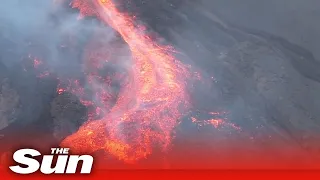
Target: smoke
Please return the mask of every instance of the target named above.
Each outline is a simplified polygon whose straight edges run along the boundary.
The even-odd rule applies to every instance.
[[[81,46],[86,39],[90,30],[91,32],[96,24],[91,21],[78,21],[77,18],[78,15],[76,11],[73,11],[51,1],[32,0],[27,2],[16,0],[4,1],[1,7],[0,19],[2,28],[1,36],[3,44],[2,62],[9,66],[11,66],[17,63],[24,57],[29,55],[43,59],[52,66],[55,70],[61,68],[65,71],[76,63],[80,52],[73,52],[63,53],[63,48],[68,48],[70,47],[65,47],[70,39],[74,37],[78,46]],[[20,58],[12,58],[12,54],[19,54]]]
[[[52,1],[32,0],[28,1],[10,0],[1,3],[0,12],[0,63],[1,69],[7,70],[1,72],[4,78],[8,78],[10,87],[17,91],[19,97],[19,106],[16,108],[14,118],[19,125],[36,121],[46,122],[46,119],[50,119],[50,106],[52,99],[56,96],[57,78],[61,79],[66,78],[81,77],[84,71],[82,62],[83,50],[85,45],[93,31],[98,27],[97,21],[93,19],[78,20],[79,13],[67,6]],[[45,76],[43,81],[38,79],[42,72]],[[35,60],[39,65],[38,69],[33,68]]]
[[[2,2],[2,6],[0,8],[1,13],[0,14],[1,28],[2,48],[1,58],[4,63],[9,66],[17,62],[21,58],[13,58],[12,56],[20,57],[25,52],[25,48],[27,45],[27,39],[33,35],[39,33],[43,32],[44,27],[46,23],[46,18],[48,18],[48,4],[44,3],[48,1],[42,1],[31,3],[23,2],[16,0],[11,1],[6,1]],[[37,8],[36,4],[47,8]],[[49,30],[49,28],[46,29]]]

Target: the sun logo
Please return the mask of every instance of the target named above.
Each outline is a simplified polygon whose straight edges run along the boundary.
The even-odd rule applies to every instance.
[[[10,166],[11,171],[20,174],[30,174],[35,172],[40,169],[40,172],[44,174],[75,174],[76,172],[79,161],[82,161],[82,165],[80,173],[83,174],[89,174],[91,171],[93,163],[93,157],[90,155],[69,155],[69,148],[51,148],[51,155],[43,155],[42,162],[40,163],[35,159],[33,157],[41,156],[41,153],[39,151],[32,149],[21,149],[17,151],[13,154],[13,160],[17,163],[22,164],[20,165]],[[57,159],[55,167],[52,167],[52,161],[56,155]]]

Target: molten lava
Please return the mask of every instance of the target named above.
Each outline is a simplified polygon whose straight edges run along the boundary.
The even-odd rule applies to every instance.
[[[103,117],[98,120],[92,120],[83,125],[76,133],[66,138],[60,145],[69,147],[75,152],[83,151],[88,152],[94,152],[98,150],[102,150],[126,162],[134,162],[151,154],[154,146],[160,146],[163,150],[167,149],[171,142],[173,131],[182,115],[189,105],[185,87],[187,78],[189,74],[186,68],[170,54],[171,47],[161,46],[154,41],[143,32],[144,27],[136,24],[131,17],[119,12],[114,3],[110,0],[94,0],[90,1],[80,0],[74,0],[72,6],[79,8],[82,15],[95,15],[110,26],[121,35],[122,39],[127,43],[131,52],[131,64],[127,71],[129,80],[122,85],[116,101],[109,111]],[[100,90],[98,93],[102,99],[104,94],[108,96],[108,91]],[[92,71],[87,77],[89,82],[94,73]],[[102,78],[106,84],[107,78]],[[65,91],[59,87],[59,92]],[[101,109],[107,109],[106,106]]]
[[[185,114],[190,112],[190,99],[186,88],[187,80],[191,78],[202,80],[199,73],[191,74],[188,67],[184,65],[173,56],[173,47],[161,45],[147,35],[145,27],[135,22],[132,17],[119,11],[111,0],[73,0],[71,4],[73,8],[79,8],[81,17],[88,16],[95,16],[114,30],[109,32],[107,27],[97,30],[85,49],[83,66],[89,88],[81,80],[61,79],[56,93],[61,94],[67,91],[77,95],[83,104],[89,108],[89,120],[75,133],[64,139],[60,146],[71,148],[73,152],[92,153],[101,150],[107,154],[112,155],[118,159],[128,163],[132,163],[149,156],[155,147],[159,148],[165,152],[171,144],[174,129]],[[199,126],[210,125],[216,128],[225,125],[238,129],[234,124],[224,122],[224,118],[216,117],[220,113],[210,112],[204,113],[213,116],[210,120],[202,121],[193,116],[190,120]],[[121,48],[129,52],[118,52],[119,38],[122,39],[120,44],[125,42],[127,48]],[[107,38],[115,34],[120,35],[113,39]],[[127,58],[113,58],[114,56],[123,57],[127,53]],[[121,89],[113,88],[114,84],[118,84]],[[92,93],[88,97],[88,88]],[[112,66],[109,69],[105,67]]]

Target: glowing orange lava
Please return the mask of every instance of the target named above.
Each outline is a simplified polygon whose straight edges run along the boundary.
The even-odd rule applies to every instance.
[[[189,75],[187,69],[169,53],[171,48],[157,44],[142,31],[143,27],[135,24],[130,16],[120,13],[111,0],[94,0],[90,1],[80,0],[74,0],[72,6],[80,9],[81,15],[96,15],[120,34],[129,47],[131,52],[131,65],[128,71],[129,82],[122,85],[116,103],[111,107],[110,111],[99,120],[95,120],[89,121],[85,124],[74,134],[66,138],[61,144],[63,147],[69,147],[75,152],[94,152],[98,150],[102,150],[126,162],[134,162],[151,154],[154,146],[160,146],[163,150],[167,149],[171,142],[173,131],[182,115],[182,112],[188,108],[188,97],[186,93],[185,81]],[[59,88],[59,92],[64,91]],[[100,95],[104,94],[100,90]]]

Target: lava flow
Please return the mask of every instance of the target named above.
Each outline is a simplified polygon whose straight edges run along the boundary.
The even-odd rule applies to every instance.
[[[171,143],[173,130],[189,106],[188,95],[185,88],[187,79],[190,74],[186,68],[170,54],[171,48],[166,46],[159,45],[146,34],[143,27],[136,24],[130,16],[119,12],[112,0],[73,0],[72,7],[80,9],[81,15],[95,15],[101,20],[118,32],[129,47],[131,53],[130,66],[127,71],[128,82],[122,84],[121,89],[117,97],[117,101],[103,117],[98,120],[90,120],[79,128],[77,132],[63,140],[60,146],[69,147],[75,152],[84,152],[91,153],[99,150],[103,150],[107,153],[112,155],[126,162],[134,162],[151,154],[154,146],[159,146],[162,150],[166,150]]]

